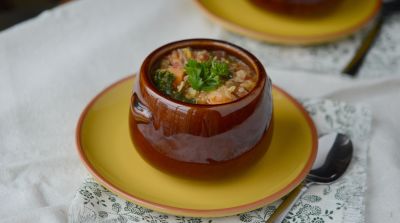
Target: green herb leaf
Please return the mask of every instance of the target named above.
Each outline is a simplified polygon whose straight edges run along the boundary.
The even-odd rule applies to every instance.
[[[229,73],[228,64],[223,62],[218,62],[214,60],[212,61],[211,62],[211,74],[217,76],[228,77],[229,75]]]
[[[174,92],[174,95],[173,93],[172,98],[174,98],[175,99],[183,102],[195,104],[196,102],[196,100],[194,99],[189,99],[184,96],[181,92]]]
[[[167,95],[171,96],[173,93],[173,83],[175,79],[175,77],[171,72],[163,70],[157,70],[155,73],[154,77],[154,81],[157,88],[162,92]]]
[[[173,85],[174,80],[175,82],[175,78],[174,74],[168,71],[164,70],[157,70],[155,73],[154,77],[154,81],[156,86],[160,91],[174,99],[188,103],[196,103],[195,99],[189,99],[187,98],[180,92],[175,91]]]
[[[205,84],[203,84],[201,90],[206,91],[210,91],[215,89],[219,87],[220,83],[220,79],[219,76],[213,76],[215,77],[210,78],[205,81]]]
[[[188,81],[192,88],[199,91],[202,90],[206,91],[210,91],[218,88],[221,83],[221,78],[219,77],[225,78],[229,77],[229,71],[227,63],[221,62],[215,60],[211,60],[204,62],[198,62],[194,60],[190,59],[185,66],[185,71],[188,76]]]
[[[201,76],[203,72],[203,67],[201,64],[194,60],[190,59],[186,64],[185,66],[185,70],[188,75],[188,81],[192,87],[192,88],[196,90],[200,90],[203,84],[204,84],[203,80]]]

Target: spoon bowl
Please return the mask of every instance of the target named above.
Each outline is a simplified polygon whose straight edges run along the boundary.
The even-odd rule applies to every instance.
[[[322,166],[316,166],[317,161],[310,172],[306,178],[307,181],[321,184],[325,183],[329,184],[335,181],[342,176],[348,167],[352,158],[353,154],[353,146],[351,141],[349,137],[345,135],[341,134],[337,134],[333,133],[333,134],[326,135],[318,139],[322,150],[328,148],[329,152],[325,158]],[[331,147],[328,146],[331,145]]]
[[[271,216],[266,223],[278,223],[282,222],[295,203],[308,189],[312,184],[331,184],[342,176],[347,169],[351,161],[353,154],[353,144],[349,137],[343,134],[337,133],[333,133],[320,137],[318,144],[319,149],[317,157],[311,170],[302,184],[290,193]]]

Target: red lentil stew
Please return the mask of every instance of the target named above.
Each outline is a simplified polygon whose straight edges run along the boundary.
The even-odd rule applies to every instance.
[[[177,100],[188,103],[201,104],[219,104],[231,102],[246,95],[255,87],[258,77],[254,70],[237,58],[221,50],[206,50],[186,48],[180,48],[173,51],[161,59],[159,66],[153,74],[153,81],[155,86],[165,95]]]

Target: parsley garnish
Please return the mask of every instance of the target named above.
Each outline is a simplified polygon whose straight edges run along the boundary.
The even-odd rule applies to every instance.
[[[228,63],[220,62],[215,60],[211,60],[204,62],[197,62],[196,60],[190,59],[185,66],[185,70],[188,76],[188,81],[193,89],[200,91],[200,90],[209,91],[216,89],[221,83],[221,78],[228,78],[229,74]]]
[[[196,102],[196,100],[195,99],[191,99],[187,98],[180,92],[174,92],[172,96],[171,97],[175,99],[183,102],[195,104]]]
[[[177,100],[182,101],[188,103],[196,103],[195,99],[189,99],[187,98],[180,92],[175,91],[173,87],[173,83],[175,80],[175,76],[171,72],[164,70],[157,70],[155,73],[154,77],[154,81],[157,88],[158,89],[165,94]]]
[[[171,72],[163,70],[157,70],[155,73],[154,77],[154,81],[156,86],[160,91],[169,96],[172,96],[173,92],[173,83],[175,79],[175,77]]]

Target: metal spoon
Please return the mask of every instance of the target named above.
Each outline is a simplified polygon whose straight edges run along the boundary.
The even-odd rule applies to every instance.
[[[348,136],[341,134],[333,133],[320,137],[319,142],[319,149],[316,160],[311,170],[302,184],[292,191],[289,195],[280,205],[277,209],[265,223],[278,223],[282,222],[295,203],[309,188],[312,184],[328,184],[332,183],[340,177],[341,177],[349,165],[353,154],[353,146],[351,141]]]

